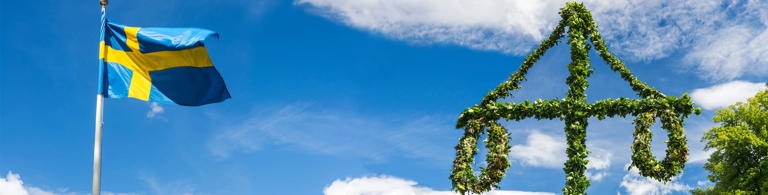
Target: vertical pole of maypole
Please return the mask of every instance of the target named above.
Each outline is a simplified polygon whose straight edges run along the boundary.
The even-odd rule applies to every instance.
[[[102,137],[103,115],[103,89],[100,88],[96,98],[95,134],[94,149],[93,178],[92,181],[92,195],[100,195],[100,191],[101,163],[101,147]],[[106,19],[106,5],[108,4],[108,0],[100,0],[101,10],[102,14],[101,18],[100,41],[104,41],[104,35]],[[103,88],[103,73],[105,67],[99,67],[99,87]],[[99,52],[104,52],[102,47]],[[103,63],[98,63],[102,66],[103,66]]]

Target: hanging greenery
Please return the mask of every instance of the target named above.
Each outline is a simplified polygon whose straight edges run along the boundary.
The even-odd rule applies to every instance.
[[[568,158],[563,169],[566,176],[565,186],[562,190],[563,194],[584,194],[590,183],[585,175],[588,153],[585,142],[588,118],[595,117],[601,120],[610,117],[636,116],[634,123],[636,127],[633,135],[631,167],[636,167],[641,175],[661,181],[668,181],[681,172],[687,159],[688,151],[682,121],[694,112],[699,115],[700,109],[695,107],[686,93],[680,97],[667,96],[634,77],[622,62],[609,51],[599,33],[590,12],[581,3],[569,2],[558,12],[562,18],[549,37],[541,42],[540,46],[525,58],[519,70],[485,96],[481,103],[468,108],[459,116],[457,127],[465,130],[456,147],[457,151],[450,177],[455,191],[465,194],[469,192],[478,194],[496,188],[510,165],[507,155],[510,151],[509,134],[499,119],[518,121],[529,118],[542,119],[557,119],[564,120],[567,143],[566,151]],[[498,99],[510,97],[512,91],[518,90],[528,71],[548,49],[557,44],[565,32],[569,35],[568,43],[571,49],[571,63],[567,65],[570,75],[566,80],[569,89],[564,99],[526,101],[518,103],[499,102]],[[600,57],[629,84],[641,99],[636,100],[624,98],[602,100],[592,104],[586,104],[587,79],[593,71],[590,65],[588,52],[592,44],[599,53]],[[668,131],[668,145],[665,158],[661,161],[656,160],[651,152],[651,128],[656,118],[660,118],[662,128]],[[472,166],[477,152],[478,139],[482,133],[488,133],[488,138],[483,141],[487,149],[486,167],[480,167],[480,172],[477,176]]]

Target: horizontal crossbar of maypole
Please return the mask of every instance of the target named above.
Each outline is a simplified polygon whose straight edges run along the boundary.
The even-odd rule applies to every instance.
[[[597,118],[601,120],[605,118],[618,116],[625,117],[629,115],[635,116],[640,114],[661,111],[666,111],[679,114],[686,113],[691,113],[693,108],[687,95],[685,95],[681,98],[669,96],[665,98],[641,99],[634,99],[622,98],[602,100],[598,101],[593,104],[583,104],[565,99],[559,100],[555,99],[549,100],[537,100],[533,102],[526,101],[517,103],[503,102],[497,102],[494,104],[490,104],[483,108],[477,105],[464,111],[460,117],[458,128],[464,127],[468,120],[482,118],[489,121],[497,120],[501,119],[518,121],[530,118],[539,119],[563,119],[567,112],[579,112],[584,113],[588,116]]]

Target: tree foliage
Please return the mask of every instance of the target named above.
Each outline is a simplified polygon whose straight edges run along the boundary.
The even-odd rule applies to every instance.
[[[768,90],[764,90],[744,103],[739,103],[717,111],[713,121],[721,124],[706,131],[702,141],[706,142],[705,149],[715,149],[704,168],[710,171],[709,180],[716,184],[706,189],[697,189],[691,192],[698,194],[768,194]]]
[[[698,113],[699,109],[694,107],[689,97],[685,94],[680,97],[667,96],[634,77],[622,62],[609,51],[597,30],[597,26],[592,18],[591,13],[580,3],[570,2],[558,12],[562,18],[549,37],[541,42],[540,46],[525,58],[519,70],[486,95],[480,103],[468,108],[459,116],[457,127],[465,130],[456,147],[457,151],[450,177],[455,191],[462,193],[482,193],[497,187],[510,164],[507,155],[510,151],[509,134],[499,119],[519,121],[527,118],[564,120],[567,143],[566,151],[568,158],[563,169],[566,175],[565,186],[562,190],[564,194],[583,194],[590,184],[585,174],[588,153],[585,142],[588,118],[595,117],[601,120],[607,117],[625,117],[629,115],[636,117],[634,139],[631,149],[633,153],[631,166],[637,167],[642,175],[662,181],[668,181],[674,176],[680,173],[687,159],[688,151],[682,121],[694,111]],[[567,65],[570,75],[566,80],[569,89],[564,99],[526,101],[518,103],[501,102],[497,100],[512,96],[511,92],[520,89],[519,83],[524,80],[527,72],[546,51],[558,43],[566,32],[569,38],[571,63]],[[637,100],[622,98],[601,100],[593,104],[586,104],[587,78],[593,71],[590,65],[588,52],[593,44],[600,57],[608,63],[611,69],[619,74],[642,99]],[[656,118],[660,118],[664,129],[668,131],[668,144],[666,157],[661,161],[656,160],[651,152],[651,137],[650,126],[654,124]],[[486,167],[480,167],[480,174],[476,175],[473,169],[474,157],[477,152],[478,139],[482,133],[488,133],[488,138],[484,142],[488,152],[486,156]]]

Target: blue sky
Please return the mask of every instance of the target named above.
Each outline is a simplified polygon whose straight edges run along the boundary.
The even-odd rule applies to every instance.
[[[226,82],[233,99],[200,107],[158,105],[131,99],[109,99],[105,100],[102,189],[113,194],[356,194],[365,192],[403,194],[448,194],[454,147],[462,132],[453,128],[460,111],[480,101],[482,96],[516,70],[525,54],[547,35],[558,19],[557,10],[565,1],[520,1],[298,0],[258,0],[254,1],[214,0],[124,1],[111,0],[107,18],[124,25],[150,27],[200,27],[220,32],[221,38],[206,41],[212,59]],[[640,177],[635,171],[628,171],[633,118],[590,121],[587,140],[591,161],[588,172],[592,181],[588,194],[683,194],[690,188],[708,184],[703,166],[707,156],[699,140],[704,130],[712,127],[713,110],[744,99],[765,88],[768,75],[768,1],[691,1],[672,5],[662,0],[588,1],[584,3],[591,9],[610,48],[622,59],[637,77],[668,95],[690,94],[703,113],[685,120],[691,156],[684,173],[666,185]],[[0,192],[39,194],[88,194],[91,188],[99,17],[98,1],[41,1],[0,1],[0,64]],[[527,121],[506,123],[512,135],[512,165],[496,194],[517,194],[523,192],[545,192],[559,194],[565,180],[561,168],[565,158],[562,121]],[[564,97],[569,47],[562,44],[548,52],[531,71],[513,101]],[[589,102],[611,97],[635,97],[630,89],[593,51],[591,59],[595,72],[590,79]],[[663,157],[665,134],[657,126],[654,132],[654,152]]]

